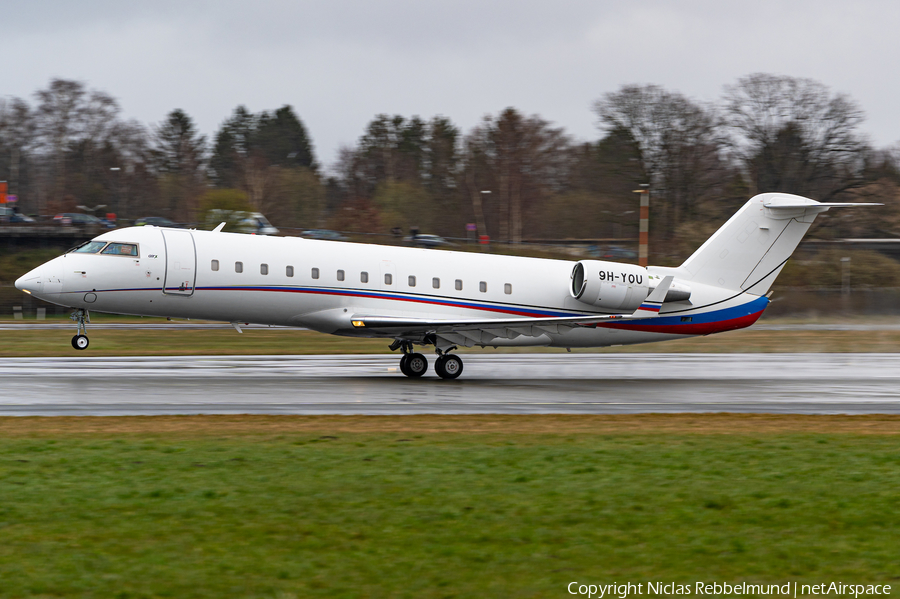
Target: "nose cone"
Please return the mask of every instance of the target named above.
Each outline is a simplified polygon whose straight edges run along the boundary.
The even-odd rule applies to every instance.
[[[42,279],[39,268],[27,273],[15,281],[15,287],[20,290],[32,294],[40,294],[42,290]]]

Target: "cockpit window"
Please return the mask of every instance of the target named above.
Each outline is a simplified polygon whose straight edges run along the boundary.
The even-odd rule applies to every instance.
[[[80,246],[71,251],[74,253],[92,253],[90,254],[98,253],[108,243],[104,241],[90,241]]]
[[[100,253],[105,254],[131,256],[138,256],[138,249],[136,244],[120,243],[111,243]]]

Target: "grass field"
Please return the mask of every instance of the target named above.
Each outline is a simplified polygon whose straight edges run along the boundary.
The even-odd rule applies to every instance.
[[[345,338],[308,331],[287,329],[245,329],[241,335],[230,329],[197,329],[185,324],[183,329],[175,330],[168,329],[154,330],[89,329],[90,347],[85,351],[74,350],[70,343],[75,328],[62,330],[0,330],[0,356],[123,356],[146,355],[217,355],[389,353],[387,340]],[[785,330],[763,331],[750,328],[711,336],[639,345],[573,350],[594,353],[656,353],[811,352],[900,352],[900,330],[869,331]],[[565,352],[559,348],[477,348],[469,349],[461,348],[459,353],[476,352]]]
[[[898,493],[900,482],[899,418],[730,415],[637,416],[262,417],[0,418],[0,596],[22,597],[564,597],[567,583],[738,581],[765,583],[841,581],[900,585],[897,567]]]

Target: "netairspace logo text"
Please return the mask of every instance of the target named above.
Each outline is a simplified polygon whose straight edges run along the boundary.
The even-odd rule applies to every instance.
[[[713,583],[699,582],[685,584],[672,582],[589,584],[575,581],[568,584],[567,589],[569,594],[582,596],[591,599],[626,599],[631,596],[644,595],[666,596],[671,595],[707,595],[712,596],[735,595],[767,595],[787,597],[826,595],[859,597],[869,595],[890,595],[891,585],[851,584],[836,582],[813,584],[798,584],[797,582],[781,584],[725,583]]]

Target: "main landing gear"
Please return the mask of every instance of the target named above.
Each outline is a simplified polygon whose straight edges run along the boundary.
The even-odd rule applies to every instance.
[[[428,362],[425,356],[414,351],[412,342],[408,341],[397,340],[391,346],[392,350],[400,349],[403,353],[400,362],[400,371],[409,378],[419,378],[428,371]],[[435,371],[438,376],[444,379],[455,379],[463,372],[463,362],[457,355],[449,353],[456,347],[451,347],[445,350],[435,348],[438,355],[435,364]]]
[[[69,318],[77,323],[77,334],[73,337],[71,342],[73,347],[78,350],[83,350],[87,348],[89,344],[89,340],[86,334],[86,323],[90,322],[88,311],[83,309],[77,309]]]
[[[463,370],[463,362],[457,355],[449,353],[454,348],[450,348],[444,352],[437,348],[438,357],[435,363],[435,371],[442,379],[454,379],[460,376]]]
[[[428,370],[428,362],[424,355],[417,353],[405,353],[400,360],[400,369],[402,373],[411,378],[417,378],[422,376]]]

